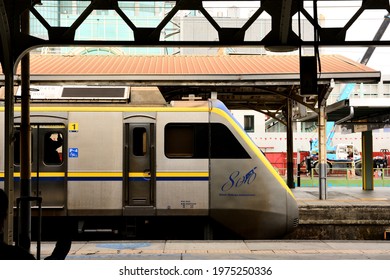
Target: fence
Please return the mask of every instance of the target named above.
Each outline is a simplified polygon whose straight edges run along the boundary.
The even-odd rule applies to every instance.
[[[361,173],[361,169],[355,168],[333,168],[327,175],[327,186],[361,187],[363,186],[362,176],[356,175],[356,173]],[[379,168],[374,170],[374,187],[390,187],[390,168]],[[299,179],[301,187],[308,187],[319,186],[319,178],[318,174],[315,169],[312,169],[310,173],[301,173]],[[286,179],[286,168],[280,168],[276,169],[281,176]],[[298,186],[298,181],[297,170],[298,169],[294,168],[294,177],[295,185]]]

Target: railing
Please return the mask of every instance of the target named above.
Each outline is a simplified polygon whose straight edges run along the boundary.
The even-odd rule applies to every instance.
[[[359,187],[363,186],[362,176],[356,175],[359,170],[361,175],[361,169],[355,168],[332,168],[330,172],[327,175],[327,186]],[[374,173],[373,177],[374,187],[390,187],[390,168],[378,168],[374,169]],[[301,172],[299,179],[301,187],[308,187],[319,186],[319,176],[313,168],[310,173]],[[286,168],[280,168],[276,169],[281,176],[286,179]],[[298,186],[298,181],[297,170],[298,169],[294,168],[294,176],[295,186]]]

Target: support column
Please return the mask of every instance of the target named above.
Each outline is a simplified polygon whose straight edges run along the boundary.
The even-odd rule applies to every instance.
[[[21,61],[21,94],[22,98],[21,111],[20,142],[20,195],[21,199],[20,208],[20,219],[19,224],[20,228],[19,232],[18,241],[19,246],[28,251],[30,250],[31,242],[31,203],[28,199],[31,195],[31,137],[30,114],[30,57],[28,53],[24,55]],[[22,14],[22,32],[29,33],[29,12],[28,10]]]
[[[287,184],[289,188],[295,188],[294,179],[294,173],[293,154],[293,132],[292,111],[292,101],[289,99],[287,99]]]
[[[12,69],[3,69],[5,76],[5,116],[4,139],[4,166],[5,164],[4,171],[4,187],[5,191],[8,196],[9,203],[8,216],[4,226],[4,242],[7,244],[13,244],[13,221],[14,213],[12,205],[14,204],[14,77]]]
[[[319,129],[318,133],[319,145],[319,199],[322,200],[326,200],[327,198],[327,180],[326,176],[327,172],[327,159],[326,154],[327,156],[326,143],[326,104],[322,104],[319,109]]]
[[[374,190],[373,171],[373,140],[372,131],[364,131],[366,132],[362,132],[362,170],[363,190]]]
[[[14,202],[14,122],[14,67],[12,58],[11,33],[7,14],[7,10],[4,1],[0,1],[0,32],[1,64],[4,75],[5,101],[4,116],[4,185],[4,189],[8,197],[9,205],[13,206]],[[5,222],[3,240],[7,244],[13,244],[13,218],[14,214],[13,207],[9,207],[8,216]]]

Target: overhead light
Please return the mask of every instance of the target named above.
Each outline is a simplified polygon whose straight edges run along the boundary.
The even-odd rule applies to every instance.
[[[274,52],[290,52],[298,50],[298,48],[297,46],[287,45],[279,45],[271,46],[273,45],[268,45],[264,47],[267,51]]]

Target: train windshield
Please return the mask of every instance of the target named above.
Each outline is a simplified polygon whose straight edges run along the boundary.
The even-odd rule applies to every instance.
[[[169,158],[246,158],[250,158],[250,156],[229,129],[225,125],[218,123],[206,124],[208,123],[171,123],[166,125],[165,130],[165,155]]]

